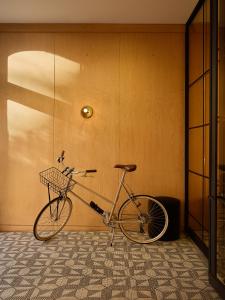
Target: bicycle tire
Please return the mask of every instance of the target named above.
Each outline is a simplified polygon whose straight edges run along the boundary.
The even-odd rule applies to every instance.
[[[42,241],[46,241],[50,239],[61,231],[68,221],[70,217],[72,210],[72,201],[67,197],[62,199],[59,197],[57,197],[44,206],[38,215],[35,221],[33,228],[33,233],[36,239]],[[57,213],[59,217],[55,218]]]
[[[142,244],[148,244],[156,241],[161,238],[166,231],[168,226],[168,215],[166,210],[164,206],[157,200],[150,196],[146,195],[134,195],[133,197],[126,200],[121,206],[119,210],[118,215],[119,226],[123,234],[130,240],[137,243]]]

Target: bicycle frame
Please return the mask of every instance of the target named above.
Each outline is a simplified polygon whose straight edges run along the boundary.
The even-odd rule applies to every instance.
[[[126,170],[124,170],[121,177],[119,184],[118,189],[115,196],[114,201],[110,200],[104,196],[89,188],[80,183],[73,178],[73,179],[75,182],[75,186],[77,185],[81,187],[82,189],[86,190],[91,193],[96,195],[96,196],[100,198],[106,202],[112,205],[112,207],[110,212],[105,212],[104,210],[104,213],[109,213],[109,215],[107,221],[107,225],[111,224],[112,222],[113,221],[113,223],[119,223],[119,221],[115,220],[112,220],[115,209],[119,199],[120,194],[122,187],[123,187],[127,194],[130,199],[132,199],[133,193],[131,192],[129,192],[128,188],[125,186],[124,181],[126,173]],[[99,215],[99,212],[98,212],[91,207],[89,202],[73,191],[69,191],[72,195],[78,199],[84,204],[97,214]],[[66,192],[64,197],[66,197],[67,193]],[[104,217],[104,215],[100,215],[102,216],[103,219]]]

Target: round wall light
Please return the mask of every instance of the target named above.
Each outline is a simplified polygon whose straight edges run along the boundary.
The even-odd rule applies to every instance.
[[[81,114],[84,118],[88,118],[92,117],[93,113],[93,108],[91,106],[85,105],[87,106],[83,106],[81,109]]]

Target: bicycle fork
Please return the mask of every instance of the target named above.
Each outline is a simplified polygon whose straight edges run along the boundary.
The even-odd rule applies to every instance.
[[[54,205],[52,209],[52,204],[50,203],[49,207],[50,213],[51,218],[55,221],[59,220],[61,216],[61,214],[65,205],[65,198],[61,196],[55,199],[57,203],[56,202],[56,207],[54,207]],[[61,207],[60,208],[60,204],[63,200],[63,203]]]

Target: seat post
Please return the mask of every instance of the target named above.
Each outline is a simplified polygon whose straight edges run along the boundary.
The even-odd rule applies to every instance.
[[[121,189],[122,188],[126,173],[126,172],[125,168],[122,174],[118,189],[117,193],[116,194],[113,206],[111,212],[110,211],[109,222],[110,222],[115,209],[116,205],[118,201]]]

